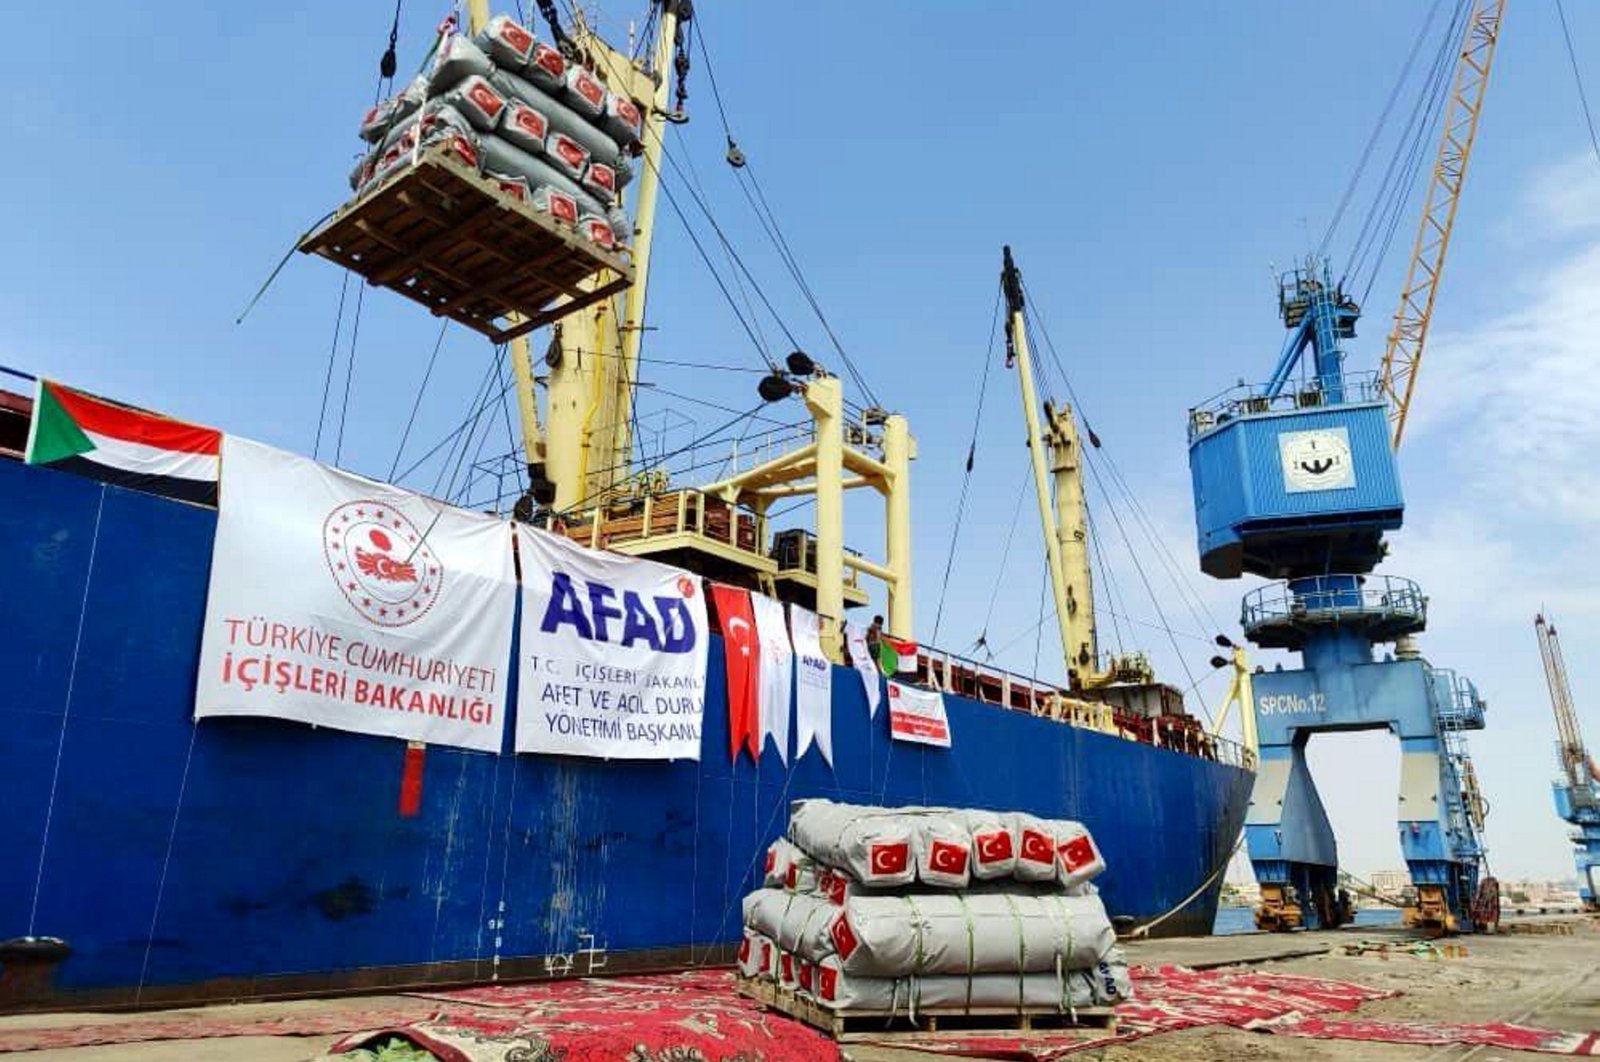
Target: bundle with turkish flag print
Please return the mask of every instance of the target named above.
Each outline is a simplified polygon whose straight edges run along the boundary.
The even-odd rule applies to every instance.
[[[1130,996],[1130,981],[1107,913],[1090,879],[1105,867],[1088,829],[1076,822],[979,809],[856,806],[817,799],[794,803],[787,836],[771,845],[762,887],[745,897],[740,967],[746,977],[765,977],[834,1011],[872,1010],[898,998],[909,978],[921,993],[919,1007],[1015,1007],[1032,1012],[1112,1005]]]

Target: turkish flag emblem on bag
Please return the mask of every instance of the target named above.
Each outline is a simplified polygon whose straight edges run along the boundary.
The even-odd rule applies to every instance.
[[[903,874],[907,869],[909,858],[909,845],[906,841],[873,843],[869,847],[869,868],[874,876],[887,876]]]
[[[998,829],[990,831],[974,832],[973,836],[978,862],[984,865],[1002,862],[1011,859],[1013,855],[1011,834],[1009,830]]]
[[[846,913],[842,911],[836,917],[830,927],[829,933],[835,949],[841,960],[847,960],[860,943],[849,923]]]
[[[1090,837],[1086,834],[1081,834],[1061,845],[1058,850],[1062,864],[1069,873],[1074,872],[1096,861],[1097,855]]]
[[[1019,858],[1033,863],[1048,864],[1053,863],[1056,857],[1052,838],[1038,831],[1027,829],[1023,831]]]
[[[929,851],[929,865],[933,870],[958,876],[966,871],[968,852],[965,846],[949,841],[936,840],[931,845]]]

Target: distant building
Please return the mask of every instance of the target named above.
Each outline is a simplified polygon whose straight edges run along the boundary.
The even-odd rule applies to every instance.
[[[1374,891],[1388,897],[1398,898],[1399,894],[1411,884],[1409,870],[1382,870],[1373,872],[1369,879]]]

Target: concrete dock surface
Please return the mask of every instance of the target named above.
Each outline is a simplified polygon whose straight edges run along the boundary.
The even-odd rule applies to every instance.
[[[1151,966],[1171,964],[1204,969],[1248,962],[1266,969],[1351,981],[1404,994],[1364,1004],[1357,1013],[1366,1018],[1474,1023],[1503,1021],[1580,1032],[1600,1029],[1600,918],[1548,917],[1514,919],[1501,935],[1454,938],[1440,943],[1450,947],[1411,949],[1415,938],[1400,930],[1366,928],[1278,935],[1254,934],[1128,942],[1129,962]],[[1126,1044],[1071,1055],[1072,1062],[1187,1062],[1216,1059],[1238,1062],[1385,1060],[1520,1062],[1553,1056],[1479,1047],[1425,1047],[1274,1036],[1222,1026],[1158,1034]],[[299,1062],[324,1054],[339,1036],[323,1035],[171,1040],[28,1051],[15,1057],[33,1062]],[[211,1006],[128,1015],[93,1013],[26,1014],[0,1017],[0,1032],[110,1022],[159,1021],[203,1014],[208,1019],[253,1020],[322,1015],[352,1009],[415,1015],[419,1002],[410,996],[389,995]],[[846,1056],[856,1062],[925,1062],[952,1057],[866,1045],[846,1045]]]

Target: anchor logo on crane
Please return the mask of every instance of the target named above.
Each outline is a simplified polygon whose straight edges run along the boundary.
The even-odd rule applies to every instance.
[[[1347,429],[1341,428],[1282,433],[1278,438],[1286,490],[1292,493],[1349,488],[1355,486]]]

